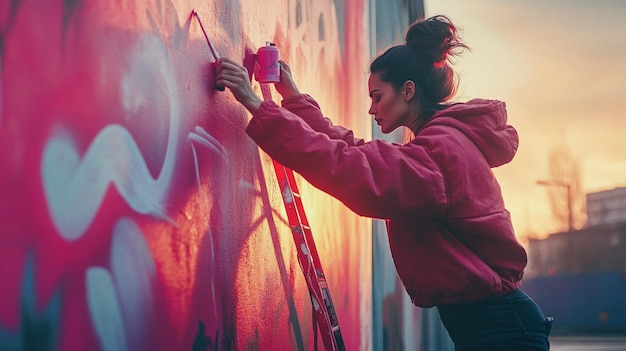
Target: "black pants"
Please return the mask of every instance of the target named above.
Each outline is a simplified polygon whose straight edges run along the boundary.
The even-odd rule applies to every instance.
[[[446,305],[437,306],[443,323],[455,344],[455,351],[549,351],[549,337],[553,318],[546,318],[535,302],[521,290],[517,290],[509,294],[501,297],[473,303]]]

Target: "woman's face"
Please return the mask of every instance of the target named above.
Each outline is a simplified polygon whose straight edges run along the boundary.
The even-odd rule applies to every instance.
[[[382,81],[377,73],[370,75],[368,81],[369,95],[371,99],[371,106],[369,110],[369,114],[373,115],[374,119],[381,128],[382,133],[389,133],[401,126],[405,126],[409,127],[413,123],[416,117],[416,110],[411,101],[414,94],[403,87],[397,92],[390,83]]]

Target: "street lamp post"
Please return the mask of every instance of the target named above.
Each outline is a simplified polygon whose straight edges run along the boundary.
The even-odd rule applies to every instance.
[[[571,193],[571,185],[564,181],[554,179],[550,180],[538,180],[537,183],[538,185],[547,186],[558,186],[566,188],[567,194],[568,220],[568,232],[571,232],[573,229],[573,217]]]

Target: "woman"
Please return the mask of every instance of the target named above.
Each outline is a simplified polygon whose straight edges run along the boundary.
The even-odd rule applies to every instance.
[[[525,251],[515,237],[509,213],[505,208],[500,189],[491,168],[510,162],[518,149],[517,131],[507,123],[505,103],[494,100],[476,99],[463,103],[448,103],[457,88],[448,59],[467,47],[459,41],[454,24],[446,16],[437,16],[411,24],[406,36],[406,44],[393,47],[371,62],[368,86],[372,102],[369,112],[385,134],[403,126],[410,129],[415,137],[403,146],[378,140],[368,142],[354,138],[352,132],[324,118],[317,103],[308,95],[300,94],[287,65],[281,61],[281,80],[274,85],[284,99],[281,108],[271,100],[263,101],[253,92],[246,69],[228,58],[220,60],[215,83],[228,87],[253,116],[245,132],[271,157],[300,174],[313,185],[337,198],[359,215],[386,220],[393,258],[399,275],[414,304],[423,307],[436,306],[457,350],[548,350],[550,323],[532,299],[519,289],[527,259]]]

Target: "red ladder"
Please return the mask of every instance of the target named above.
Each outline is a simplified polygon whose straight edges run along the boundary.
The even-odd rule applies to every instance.
[[[315,347],[317,351],[317,325],[319,328],[326,351],[345,351],[345,347],[334,307],[332,301],[328,285],[326,280],[308,221],[306,217],[301,198],[295,180],[293,171],[274,160],[273,162],[285,206],[289,224],[297,250],[298,261],[306,279],[313,307],[313,319],[315,338]]]

